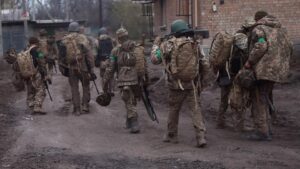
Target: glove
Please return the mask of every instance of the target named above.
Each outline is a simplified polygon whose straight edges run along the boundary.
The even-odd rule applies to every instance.
[[[90,80],[93,81],[97,79],[97,75],[96,77],[95,73],[90,73]]]

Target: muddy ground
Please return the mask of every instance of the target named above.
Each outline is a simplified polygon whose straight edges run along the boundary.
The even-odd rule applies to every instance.
[[[151,89],[151,97],[154,101],[154,106],[160,120],[160,124],[150,121],[141,102],[138,107],[141,129],[141,133],[136,135],[129,134],[125,127],[125,110],[119,95],[115,96],[110,106],[106,107],[100,107],[95,102],[96,93],[95,87],[91,85],[92,90],[91,113],[77,117],[71,114],[71,99],[67,79],[58,74],[54,75],[53,84],[50,89],[54,98],[52,103],[47,96],[44,107],[48,114],[44,116],[30,116],[25,104],[26,92],[15,92],[9,80],[10,74],[7,67],[2,67],[0,74],[0,90],[1,94],[0,105],[0,169],[100,169],[104,168],[121,169],[231,169],[300,169],[300,110],[299,70],[295,70],[291,77],[292,82],[282,85],[276,85],[274,92],[275,105],[278,110],[278,121],[274,128],[274,139],[270,142],[255,142],[246,140],[243,134],[235,132],[231,125],[232,120],[228,119],[228,128],[223,130],[215,129],[215,119],[219,101],[219,89],[213,85],[202,92],[201,101],[202,109],[207,127],[207,134],[208,146],[204,149],[195,148],[195,138],[190,116],[186,107],[182,108],[179,126],[179,144],[162,143],[162,137],[166,129],[167,113],[167,106],[166,102],[167,94],[163,81]],[[162,73],[159,67],[152,67],[151,72],[152,79]],[[252,122],[248,110],[247,114],[248,120],[247,125],[251,128]]]

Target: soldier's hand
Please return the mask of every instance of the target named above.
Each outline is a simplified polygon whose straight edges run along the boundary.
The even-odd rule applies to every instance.
[[[47,75],[44,80],[49,84],[53,84],[52,83],[51,77]]]
[[[93,81],[97,79],[97,75],[96,77],[95,73],[91,73],[90,76],[90,80]]]

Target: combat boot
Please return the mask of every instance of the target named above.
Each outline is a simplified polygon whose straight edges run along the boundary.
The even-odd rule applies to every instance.
[[[125,128],[128,129],[130,129],[132,125],[131,124],[131,119],[130,118],[126,118]]]
[[[219,129],[224,129],[226,127],[225,123],[225,119],[224,115],[219,115],[217,119],[217,123],[216,128]]]
[[[88,114],[89,112],[89,105],[87,104],[83,104],[82,106],[82,110],[84,114]]]
[[[34,106],[33,111],[34,114],[46,115],[47,113],[42,110],[41,106]]]
[[[81,114],[81,112],[80,107],[74,107],[73,111],[73,115],[78,116],[82,115]]]
[[[140,132],[140,129],[138,121],[136,117],[132,118],[130,120],[130,126],[131,124],[130,129],[130,133],[131,133],[135,134]]]
[[[202,132],[196,136],[196,147],[200,148],[204,148],[207,144],[205,137],[205,136],[204,132]]]
[[[177,134],[173,133],[166,133],[163,138],[163,142],[171,143],[176,144],[179,142],[178,139],[178,138]]]

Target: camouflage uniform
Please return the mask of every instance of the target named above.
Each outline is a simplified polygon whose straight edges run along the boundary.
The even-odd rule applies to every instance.
[[[291,42],[288,38],[286,33],[281,26],[280,22],[274,17],[270,15],[267,15],[256,22],[256,23],[251,35],[250,52],[249,58],[247,62],[248,68],[252,68],[255,72],[257,80],[257,83],[254,88],[251,92],[252,108],[252,113],[254,117],[254,121],[256,129],[258,134],[265,138],[269,138],[269,135],[271,131],[269,120],[270,97],[275,82],[281,83],[285,81],[288,75],[289,71],[289,62],[291,54],[292,48]]]
[[[50,37],[48,40],[48,54],[47,63],[49,75],[50,73],[52,77],[54,67],[56,70],[55,65],[56,65],[55,61],[57,60],[58,54],[58,48],[56,44],[55,39],[54,37]]]
[[[86,113],[90,112],[89,111],[90,93],[90,85],[91,75],[95,73],[93,72],[94,64],[94,59],[91,53],[89,42],[86,36],[82,34],[80,34],[76,32],[72,32],[68,35],[65,35],[70,37],[75,38],[77,45],[81,47],[81,54],[83,55],[81,60],[74,64],[70,64],[64,65],[69,68],[69,83],[71,87],[73,105],[74,107],[74,111],[75,115],[79,115],[81,114],[81,110]],[[82,103],[80,103],[79,80],[82,84],[83,93],[82,96]],[[82,104],[82,109],[80,105],[80,104]]]
[[[99,69],[100,67],[100,76],[102,79],[102,84],[103,82],[103,78],[107,67],[109,67],[110,62],[109,58],[111,51],[113,47],[113,43],[111,37],[110,38],[107,34],[103,34],[99,36],[99,43],[98,58],[100,62]],[[113,93],[114,89],[114,77],[109,80],[108,91],[109,93]],[[104,41],[105,42],[105,46],[101,46],[102,43],[100,42]]]
[[[206,128],[203,119],[201,111],[200,103],[200,99],[196,90],[195,85],[199,82],[196,80],[192,82],[188,82],[182,81],[180,86],[176,79],[174,79],[168,72],[167,80],[169,91],[169,114],[168,119],[167,132],[163,141],[167,142],[171,141],[172,142],[177,143],[179,113],[183,103],[186,99],[188,106],[192,112],[192,120],[193,124],[196,134],[197,144],[201,142],[206,144],[205,137]],[[151,56],[151,60],[153,64],[158,64],[163,63],[167,65],[170,61],[169,57],[172,53],[173,43],[169,41],[165,41],[160,44],[159,40],[157,38],[152,49]],[[181,87],[185,88],[183,91]]]
[[[227,73],[226,66],[225,64],[222,69],[219,70],[219,75],[218,80],[217,80],[221,89],[221,101],[219,107],[219,113],[217,119],[217,127],[220,128],[224,128],[225,126],[225,122],[226,116],[225,114],[228,108],[229,98],[230,93],[233,86],[233,80],[247,59],[248,55],[247,53],[248,45],[248,38],[246,34],[240,33],[236,33],[234,42],[233,47],[232,55],[229,62],[228,63],[228,71]],[[241,130],[240,131],[244,130],[244,114],[242,110],[233,110],[235,111],[236,119],[236,124],[237,130]],[[230,80],[228,74],[228,72],[230,75]],[[224,80],[221,79],[226,79],[224,83]],[[225,83],[229,83],[227,84],[223,84]]]
[[[126,127],[129,128],[131,133],[138,133],[139,131],[137,108],[137,100],[140,94],[139,87],[138,75],[135,66],[136,60],[134,57],[130,57],[127,52],[133,51],[135,45],[134,41],[128,40],[128,32],[124,28],[120,28],[117,32],[118,38],[124,38],[123,41],[119,40],[120,44],[113,49],[111,53],[109,66],[106,69],[103,79],[103,90],[108,93],[108,85],[109,81],[113,78],[115,72],[117,72],[117,78],[118,76],[117,85],[121,91],[121,97],[125,104],[125,107],[127,112]]]
[[[46,75],[47,77],[47,72],[45,59],[42,54],[41,51],[40,52],[38,48],[33,48],[30,52],[33,58],[33,62],[38,71],[32,78],[25,80],[25,82],[27,90],[27,104],[29,108],[33,110],[34,113],[46,113],[42,111],[42,105],[44,101],[46,95],[45,90],[45,86],[44,82]]]

